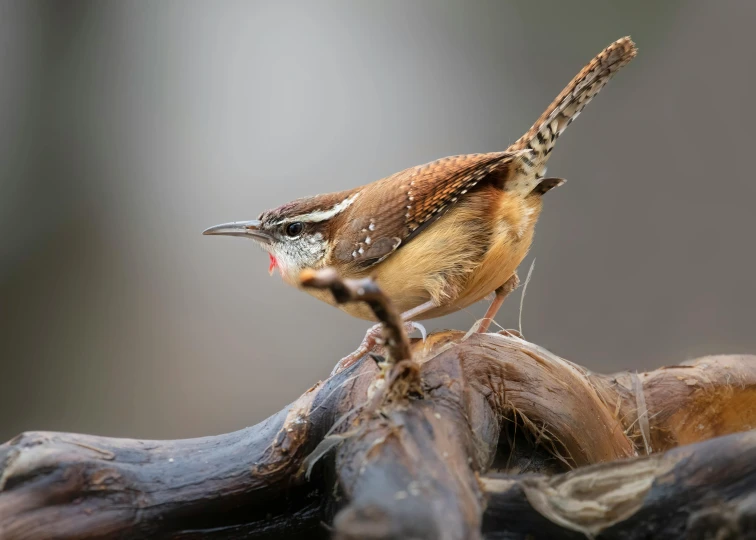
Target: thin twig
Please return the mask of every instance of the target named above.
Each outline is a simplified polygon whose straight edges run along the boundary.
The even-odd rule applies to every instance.
[[[534,258],[529,268],[523,288],[521,295],[519,310],[519,330],[520,336],[523,336],[522,325],[522,315],[524,303],[524,300],[528,285],[530,281],[534,267],[536,259]]]
[[[391,364],[411,359],[410,344],[404,329],[403,319],[390,300],[371,278],[355,279],[341,278],[333,268],[326,268],[321,270],[304,270],[300,275],[301,286],[322,289],[329,289],[332,293],[336,302],[340,304],[350,302],[365,302],[371,309],[378,320],[382,323],[383,339],[387,354],[387,361]]]

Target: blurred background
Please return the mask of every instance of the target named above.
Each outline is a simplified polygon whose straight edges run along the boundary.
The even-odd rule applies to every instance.
[[[605,2],[401,1],[310,1],[278,2],[0,2],[0,440],[26,429],[61,430],[144,438],[190,437],[234,430],[259,422],[328,374],[337,360],[357,346],[369,325],[290,288],[267,274],[267,256],[247,240],[201,236],[202,229],[221,222],[255,218],[261,211],[300,196],[349,188],[446,155],[503,150],[524,132],[577,71],[609,42],[630,33],[639,45],[639,56],[611,82],[559,141],[548,172],[569,179],[568,185],[548,194],[531,253],[519,272],[523,278],[533,257],[538,258],[524,303],[523,328],[526,337],[596,371],[644,370],[708,354],[754,352],[756,191],[750,158],[756,143],[752,30],[756,3],[739,0]],[[427,322],[427,328],[468,328],[486,311],[483,303],[446,318]],[[497,321],[505,327],[517,327],[519,292],[508,300]]]

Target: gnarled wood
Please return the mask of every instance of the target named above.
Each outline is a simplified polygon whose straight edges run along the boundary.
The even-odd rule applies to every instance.
[[[756,533],[756,431],[727,436],[628,461],[595,465],[551,477],[540,475],[522,477],[501,475],[482,478],[488,504],[485,514],[483,528],[486,539],[549,538],[580,539],[590,537],[633,539],[661,538],[752,538]]]
[[[712,437],[751,429],[756,423],[756,356],[717,356],[643,374],[597,375],[513,334],[467,334],[443,331],[409,344],[392,307],[381,299],[379,291],[334,280],[327,286],[369,295],[389,327],[386,332],[390,362],[375,354],[315,385],[285,409],[253,427],[221,436],[175,441],[141,441],[59,433],[26,433],[0,446],[0,538],[320,538],[457,538],[582,537],[584,533],[613,537],[676,537],[695,528],[754,533],[756,441],[752,432],[700,442]],[[412,360],[403,359],[410,347]]]

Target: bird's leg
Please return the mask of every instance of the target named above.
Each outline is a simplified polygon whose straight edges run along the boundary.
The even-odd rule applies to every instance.
[[[358,349],[340,360],[334,368],[331,375],[333,375],[352,365],[375,347],[381,334],[382,326],[382,322],[371,327],[367,332],[363,340]],[[437,306],[433,301],[428,301],[402,313],[402,319],[404,322],[404,329],[408,334],[416,330],[420,331],[424,341],[426,337],[426,332],[424,327],[418,323],[412,322],[411,319]]]
[[[424,313],[425,313],[433,308],[437,307],[437,305],[432,299],[402,313],[402,317],[403,321],[411,321],[415,317]],[[423,339],[425,339],[425,331],[422,325],[417,324],[423,335]]]
[[[496,289],[495,296],[490,305],[476,332],[479,333],[485,333],[489,330],[490,325],[507,296],[519,285],[519,279],[517,273],[514,273],[503,285]]]

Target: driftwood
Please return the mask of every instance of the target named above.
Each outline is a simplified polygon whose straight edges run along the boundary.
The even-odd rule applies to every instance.
[[[715,356],[642,374],[597,375],[511,333],[475,334],[447,331],[409,342],[393,309],[371,282],[341,282],[334,274],[307,275],[309,286],[331,287],[339,301],[366,300],[385,324],[384,348],[311,388],[285,409],[253,427],[220,436],[174,441],[141,441],[62,433],[29,432],[0,446],[0,539],[96,538],[398,538],[735,538],[756,535],[756,430],[756,385],[756,356]]]

